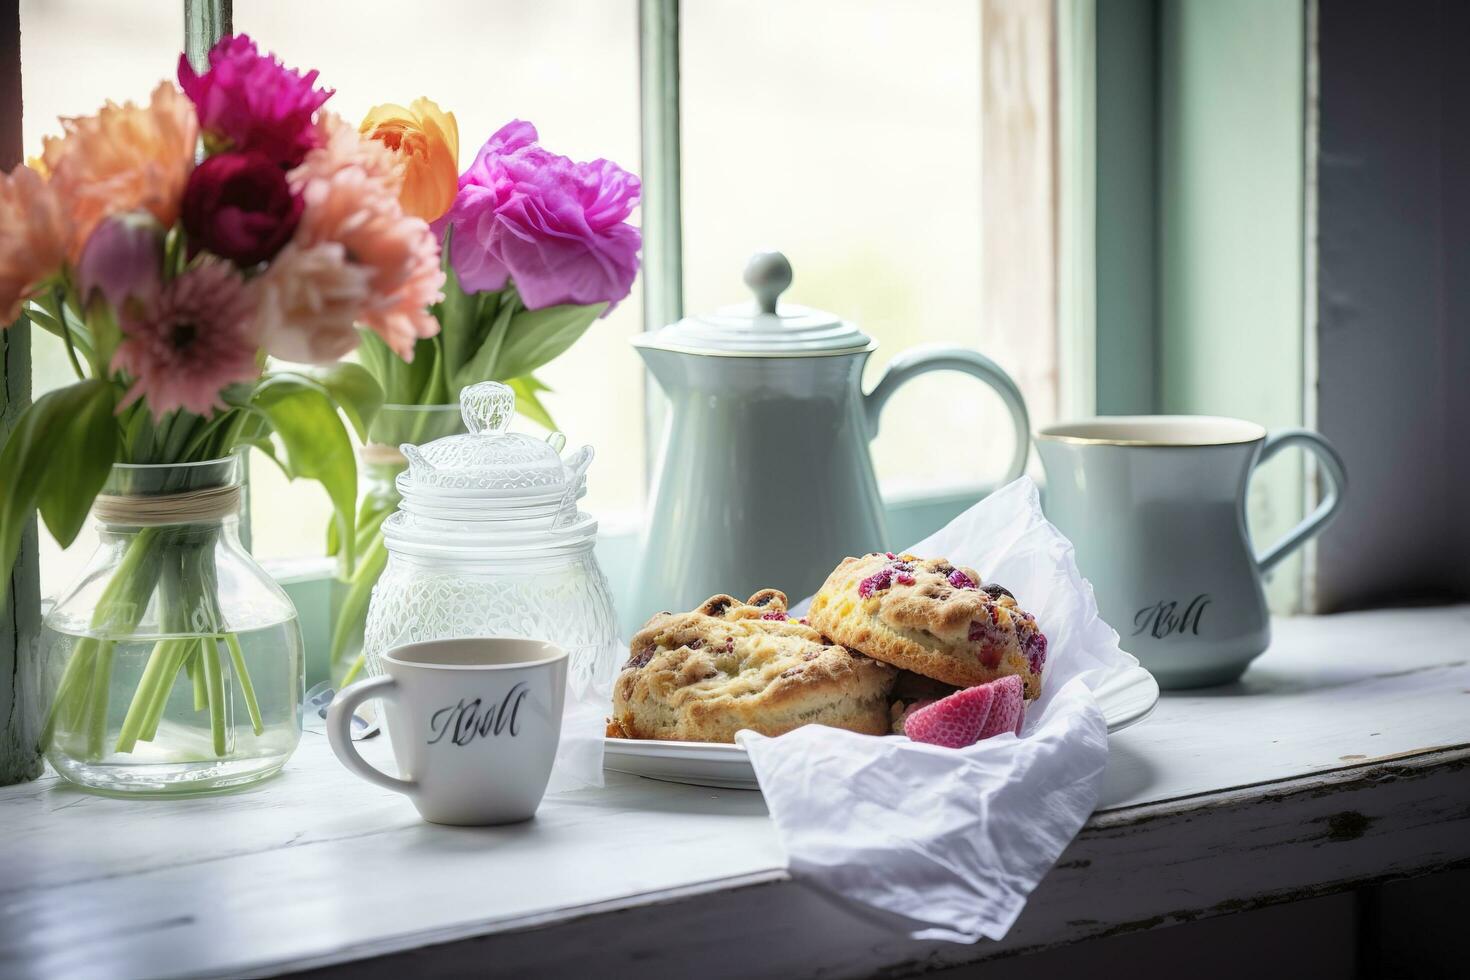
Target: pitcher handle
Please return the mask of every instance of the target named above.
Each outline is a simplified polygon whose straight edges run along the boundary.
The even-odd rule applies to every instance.
[[[1263,575],[1293,551],[1322,530],[1340,508],[1347,485],[1345,468],[1341,458],[1332,445],[1321,435],[1311,430],[1292,428],[1269,433],[1255,464],[1259,466],[1282,450],[1294,446],[1299,446],[1315,456],[1328,478],[1329,488],[1327,493],[1311,514],[1306,517],[1266,552],[1256,556],[1257,565]]]
[[[1030,436],[1029,416],[1021,392],[1010,376],[992,360],[975,351],[962,348],[915,348],[902,353],[892,360],[874,388],[865,396],[865,411],[870,439],[878,434],[880,416],[886,402],[901,385],[925,373],[948,370],[969,374],[990,386],[1001,396],[1012,418],[1015,437],[1015,448],[1002,485],[1009,483],[1019,477],[1024,470],[1029,452]]]

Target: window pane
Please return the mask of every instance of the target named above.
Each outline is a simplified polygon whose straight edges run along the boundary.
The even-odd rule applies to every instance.
[[[1053,418],[1056,404],[1051,193],[1050,2],[847,0],[706,0],[682,5],[682,91],[686,307],[698,312],[742,300],[741,270],[751,250],[778,247],[790,257],[796,274],[788,299],[849,317],[881,343],[866,376],[870,387],[891,357],[918,343],[972,346],[1001,364],[1022,387],[1035,425]],[[909,384],[889,403],[874,450],[879,477],[891,491],[993,482],[1001,476],[1013,444],[1005,410],[989,390],[957,375],[940,374]]]
[[[183,34],[182,4],[161,2],[134,4],[109,3],[104,0],[20,0],[24,146],[27,156],[38,155],[45,135],[59,135],[58,117],[93,114],[107,99],[143,101],[161,78],[171,77]],[[98,541],[89,524],[64,552],[41,523],[39,541],[42,595],[54,598],[81,574]],[[60,341],[41,330],[32,330],[33,395],[37,396],[77,380]]]
[[[234,26],[295,67],[320,69],[322,83],[337,90],[328,107],[355,122],[375,102],[406,102],[425,94],[457,115],[463,168],[494,129],[516,117],[536,123],[545,147],[578,159],[607,157],[636,172],[639,162],[637,12],[633,2],[592,4],[569,0],[528,4],[505,0],[460,0],[408,6],[388,0],[318,0],[309,4],[282,0],[234,0]],[[42,135],[57,132],[57,115],[92,113],[106,99],[143,99],[159,79],[173,77],[183,34],[180,2],[118,3],[113,0],[21,0],[26,151],[37,152]],[[641,330],[641,297],[637,284],[632,295],[541,376],[555,391],[544,399],[572,446],[590,442],[599,450],[584,505],[604,515],[640,507],[643,485],[642,371],[626,339]],[[255,551],[265,558],[320,554],[329,509],[325,494],[315,483],[288,484],[268,459],[252,460]],[[77,542],[63,557],[49,540],[42,545],[43,591],[53,595],[73,578],[92,550],[90,539]],[[37,393],[72,380],[63,352],[49,336],[35,337]]]

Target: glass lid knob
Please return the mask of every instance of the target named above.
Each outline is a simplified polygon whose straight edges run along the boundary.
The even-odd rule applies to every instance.
[[[464,388],[461,393],[461,410],[463,419],[468,430],[476,434],[498,434],[507,431],[515,413],[515,393],[509,386],[500,382],[486,381]]]

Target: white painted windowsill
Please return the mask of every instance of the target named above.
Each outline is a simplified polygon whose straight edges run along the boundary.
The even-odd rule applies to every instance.
[[[551,796],[532,823],[506,828],[445,828],[422,823],[406,799],[358,780],[335,762],[320,734],[308,733],[282,776],[239,794],[173,802],[125,801],[87,795],[54,777],[0,790],[0,972],[2,976],[168,977],[287,973],[315,969],[384,977],[468,973],[480,976],[855,976],[936,966],[1195,918],[1465,864],[1470,852],[1470,605],[1276,620],[1274,645],[1235,686],[1165,697],[1152,719],[1113,737],[1102,805],[1036,892],[1007,941],[966,946],[912,942],[791,882],[759,792],[684,787],[611,774],[607,789]],[[376,739],[363,745],[380,765],[389,748]]]

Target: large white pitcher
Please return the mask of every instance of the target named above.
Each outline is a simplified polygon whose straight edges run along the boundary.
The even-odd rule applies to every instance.
[[[763,587],[780,587],[795,599],[813,592],[842,557],[891,548],[869,449],[885,402],[902,383],[929,371],[951,370],[969,374],[994,388],[1004,400],[1014,423],[1015,442],[1005,481],[1021,474],[1029,447],[1027,411],[1017,385],[993,361],[970,349],[948,348],[911,350],[896,357],[870,393],[861,389],[862,370],[876,343],[850,323],[819,311],[777,302],[791,280],[791,266],[779,252],[753,256],[744,276],[757,303],[683,320],[632,340],[669,399],[669,411],[659,456],[637,575],[633,627],[658,610],[687,610],[717,592],[744,597]],[[971,449],[984,451],[983,435]]]

